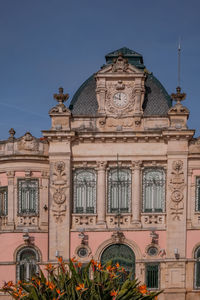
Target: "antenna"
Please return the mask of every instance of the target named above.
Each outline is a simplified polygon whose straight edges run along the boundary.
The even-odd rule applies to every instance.
[[[180,70],[181,56],[181,39],[179,36],[178,50],[178,87],[180,87]]]

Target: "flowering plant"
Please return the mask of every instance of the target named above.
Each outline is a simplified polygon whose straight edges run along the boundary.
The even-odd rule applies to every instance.
[[[130,274],[127,273],[125,269],[118,264],[118,263],[114,265],[110,262],[103,266],[99,263],[93,260],[92,259],[88,265],[84,266],[74,258],[70,259],[69,263],[65,263],[59,256],[57,266],[53,266],[51,263],[46,266],[47,277],[40,269],[40,274],[34,276],[27,282],[18,281],[15,285],[12,281],[6,282],[0,290],[11,295],[14,299],[47,300],[104,300],[126,300],[157,299],[157,295],[161,292],[152,292],[148,291],[145,285],[140,285],[137,279],[132,279]]]

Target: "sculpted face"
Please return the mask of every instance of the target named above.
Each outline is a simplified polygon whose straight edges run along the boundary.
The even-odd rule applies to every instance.
[[[115,105],[115,106],[120,107],[124,107],[128,102],[128,100],[126,94],[122,93],[123,92],[120,92],[116,93],[113,97],[113,101]]]

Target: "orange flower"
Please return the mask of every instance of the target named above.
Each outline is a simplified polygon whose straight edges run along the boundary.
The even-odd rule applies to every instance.
[[[47,264],[45,268],[45,270],[47,270],[49,272],[53,272],[55,269],[55,267],[51,264]]]
[[[98,270],[103,270],[103,268],[100,262],[97,266]]]
[[[73,258],[72,256],[71,261],[73,262],[77,262],[77,261],[74,256]]]
[[[118,291],[112,290],[110,293],[111,296],[115,298],[112,299],[115,300],[118,293]]]
[[[61,292],[59,289],[56,289],[56,291],[60,296]]]
[[[78,290],[84,290],[85,288],[84,283],[82,284],[80,283],[77,287],[76,285],[76,290],[80,291]]]
[[[55,287],[54,283],[47,281],[46,284],[52,291]]]
[[[63,262],[62,256],[60,256],[57,258],[59,263],[62,264]]]
[[[82,267],[82,263],[80,262],[76,265],[80,268]]]
[[[95,267],[96,265],[97,267],[98,263],[92,259],[91,262]]]
[[[147,290],[146,285],[142,285],[138,287],[141,294],[146,294],[147,292]]]
[[[116,263],[116,267],[119,268],[120,267],[119,263]]]
[[[111,270],[112,272],[112,268],[113,269],[111,265],[110,265],[106,267],[106,270],[110,272]]]

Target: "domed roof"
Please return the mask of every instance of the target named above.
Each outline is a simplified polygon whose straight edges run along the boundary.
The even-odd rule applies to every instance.
[[[165,116],[172,105],[172,101],[165,89],[159,81],[154,77],[152,73],[146,72],[145,89],[145,96],[143,105],[144,115],[149,116]],[[80,115],[93,116],[97,115],[98,107],[96,96],[96,86],[95,75],[93,74],[82,84],[74,95],[69,107],[74,115]],[[145,68],[142,55],[125,47],[109,53],[105,56],[107,65],[113,63],[113,59],[118,57],[121,52],[124,58],[127,58],[129,63],[133,65],[140,70]]]

